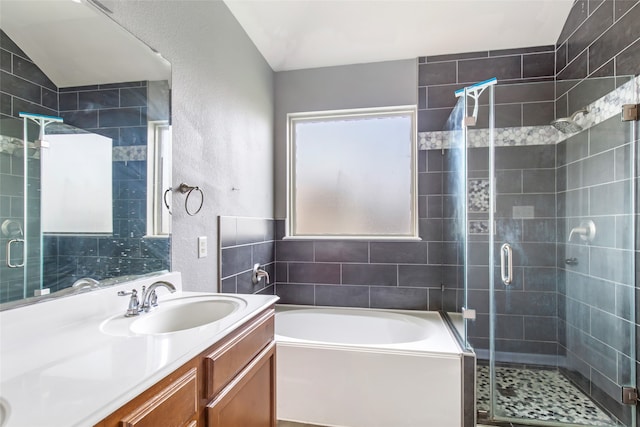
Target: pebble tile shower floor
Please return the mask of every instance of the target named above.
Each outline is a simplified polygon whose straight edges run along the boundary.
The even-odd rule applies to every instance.
[[[541,369],[529,369],[505,367],[496,367],[497,395],[497,405],[500,416],[519,418],[523,420],[550,421],[568,424],[574,424],[590,426],[620,426],[598,407],[583,393],[579,390],[557,371]],[[488,366],[479,365],[477,369],[477,410],[490,410],[489,393],[490,389],[489,380],[489,370]]]

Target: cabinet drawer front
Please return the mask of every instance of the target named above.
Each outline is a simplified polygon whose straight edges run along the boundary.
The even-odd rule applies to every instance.
[[[143,404],[130,414],[122,419],[120,425],[124,427],[133,427],[182,426],[188,423],[198,411],[197,384],[197,368],[192,368],[182,376],[164,388],[157,394]]]
[[[207,406],[207,412],[206,427],[276,427],[275,408],[276,404],[275,377],[275,342],[267,347]]]
[[[206,400],[210,399],[218,393],[264,348],[274,339],[274,310],[269,310],[266,314],[259,318],[247,329],[243,331],[236,337],[206,357],[205,362],[206,375],[205,386]]]

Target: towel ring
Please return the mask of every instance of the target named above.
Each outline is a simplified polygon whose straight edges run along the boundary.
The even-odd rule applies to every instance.
[[[185,205],[185,210],[189,216],[193,216],[200,212],[203,206],[204,200],[204,194],[202,190],[197,186],[191,186],[185,183],[181,183],[177,190],[184,195],[186,192]],[[190,197],[194,190],[199,191],[201,200],[200,204],[197,209],[193,212],[189,211],[188,202]],[[168,211],[171,216],[172,214],[171,209],[167,200],[167,194],[174,190],[171,186],[164,191],[163,196],[163,200],[164,204]]]
[[[163,194],[163,198],[164,204],[167,209],[169,214],[172,215],[172,212],[170,207],[167,201],[167,194],[171,192],[172,191],[172,187],[170,187],[166,189]]]
[[[203,206],[204,200],[204,194],[202,190],[197,186],[190,186],[184,183],[181,183],[178,189],[182,194],[186,193],[185,204],[185,210],[189,216],[193,216],[200,212]],[[190,212],[188,205],[188,201],[194,190],[199,191],[201,199],[200,204],[194,212]]]

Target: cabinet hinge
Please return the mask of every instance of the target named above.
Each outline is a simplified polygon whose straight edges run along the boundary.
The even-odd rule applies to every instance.
[[[624,104],[622,107],[622,112],[621,121],[638,121],[640,118],[639,109],[640,111],[640,104]]]
[[[632,405],[638,405],[639,401],[639,398],[638,389],[634,387],[624,387],[623,385],[622,390],[622,402],[623,404]]]

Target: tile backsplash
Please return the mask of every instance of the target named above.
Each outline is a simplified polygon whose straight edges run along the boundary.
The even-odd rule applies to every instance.
[[[275,294],[275,221],[271,219],[223,216],[219,216],[219,237],[218,241],[220,278],[219,283],[219,292],[245,294]],[[252,279],[253,266],[257,263],[269,274],[270,281],[266,284],[266,279],[262,279],[258,284],[253,284]]]

